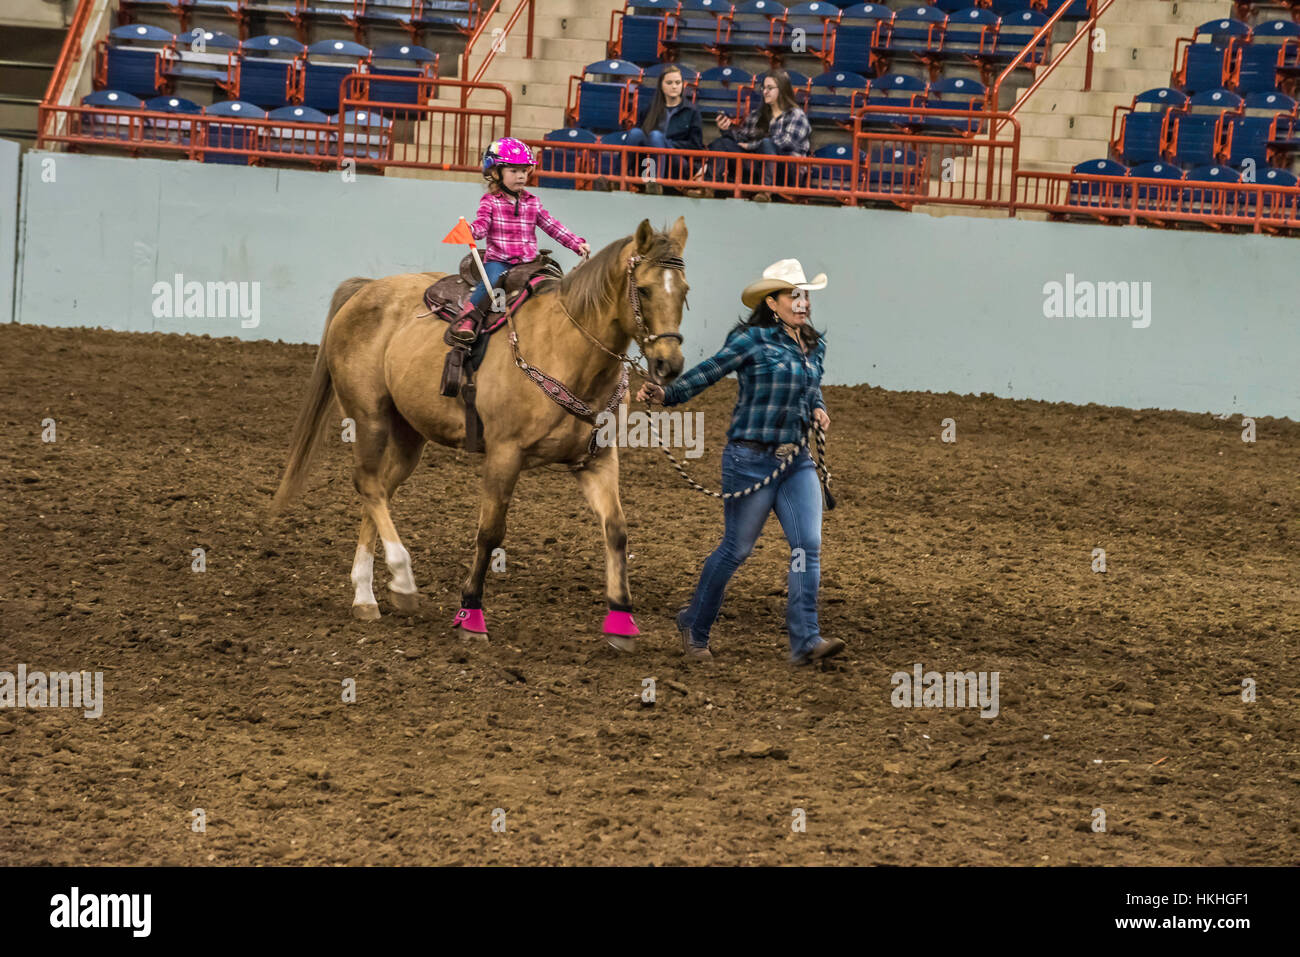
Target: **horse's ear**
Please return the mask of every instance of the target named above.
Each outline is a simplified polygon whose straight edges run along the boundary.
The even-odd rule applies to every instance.
[[[655,231],[651,225],[649,219],[644,219],[639,226],[635,235],[636,245],[638,252],[646,252],[650,247],[650,242],[654,235]]]
[[[673,243],[679,250],[684,249],[687,241],[688,231],[685,222],[684,216],[680,216],[672,226],[669,231],[669,237]]]

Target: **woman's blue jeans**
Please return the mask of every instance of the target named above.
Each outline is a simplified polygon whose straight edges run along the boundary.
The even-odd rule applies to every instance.
[[[664,133],[658,130],[651,131],[648,135],[643,129],[638,127],[630,131],[625,139],[625,145],[634,147],[647,146],[651,149],[663,150],[674,148]],[[666,157],[660,156],[657,161],[657,173],[658,177],[663,177]]]
[[[697,589],[680,623],[690,627],[692,644],[706,647],[729,580],[752,551],[770,512],[775,511],[790,546],[786,621],[792,660],[810,651],[819,639],[818,602],[823,499],[821,487],[813,460],[805,448],[777,480],[749,495],[724,501],[725,534],[722,542],[705,561]],[[775,455],[728,442],[722,456],[722,492],[735,492],[756,484],[776,469],[780,461]]]
[[[512,264],[495,261],[485,261],[484,266],[484,271],[494,287],[498,284],[502,276],[511,268]],[[470,301],[476,307],[481,306],[488,295],[487,291],[481,278],[470,295]]]

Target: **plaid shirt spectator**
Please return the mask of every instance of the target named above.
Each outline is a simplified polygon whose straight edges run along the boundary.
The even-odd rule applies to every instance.
[[[737,372],[739,395],[727,433],[729,439],[744,439],[772,444],[799,441],[811,421],[813,408],[826,409],[820,387],[825,349],[824,337],[805,355],[784,329],[777,325],[770,327],[749,327],[731,334],[719,352],[687,371],[665,389],[664,406],[680,404],[733,371]]]
[[[532,261],[539,256],[535,229],[540,228],[549,236],[576,253],[585,240],[570,231],[544,209],[539,198],[525,190],[520,190],[516,199],[503,190],[486,192],[481,199],[476,218],[469,226],[475,239],[488,239],[484,260],[514,264]]]
[[[810,141],[811,127],[805,113],[797,107],[786,111],[771,121],[766,137],[771,138],[780,154],[806,156],[810,155]],[[758,132],[759,110],[751,110],[734,137],[739,145],[746,147],[753,147],[765,137]]]

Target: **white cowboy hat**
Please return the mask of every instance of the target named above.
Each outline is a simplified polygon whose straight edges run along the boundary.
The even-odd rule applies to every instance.
[[[748,308],[755,308],[766,296],[776,292],[797,288],[812,291],[824,289],[827,285],[827,277],[825,273],[820,273],[810,281],[806,279],[803,268],[797,259],[785,259],[772,264],[764,270],[762,278],[746,286],[742,294],[742,303]]]

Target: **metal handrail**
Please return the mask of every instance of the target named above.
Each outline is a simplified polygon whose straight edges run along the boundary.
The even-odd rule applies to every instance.
[[[1020,99],[1008,109],[1007,116],[1013,116],[1030,96],[1063,61],[1078,42],[1085,35],[1089,38],[1087,62],[1085,68],[1084,91],[1090,91],[1093,61],[1092,38],[1098,19],[1115,1],[1107,0],[1098,8],[1098,0],[1089,0],[1090,17],[1075,33],[1064,49],[1042,69],[1036,72],[1034,82]],[[1023,62],[1029,54],[1046,37],[1050,38],[1055,27],[1072,4],[1072,0],[1066,0],[1062,5],[1037,32],[1032,39],[998,76],[988,91],[987,105],[990,112],[998,112],[1002,84]]]
[[[80,0],[71,22],[43,100],[47,104],[56,104],[61,93],[73,61],[79,56],[83,35],[89,19],[94,0]]]

